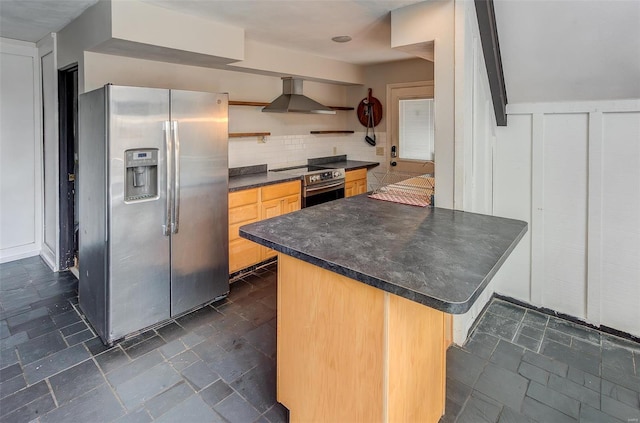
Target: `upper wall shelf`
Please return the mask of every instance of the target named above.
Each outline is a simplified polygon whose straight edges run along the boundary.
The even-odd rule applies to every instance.
[[[265,102],[240,101],[237,101],[229,100],[229,105],[232,106],[244,106],[263,107],[268,105],[271,103]],[[338,111],[347,110],[354,110],[354,108],[352,107],[334,106],[327,106],[330,108],[334,110],[340,110]]]

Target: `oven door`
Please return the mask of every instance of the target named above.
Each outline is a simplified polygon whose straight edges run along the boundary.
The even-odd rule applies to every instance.
[[[344,198],[345,192],[344,188],[345,186],[344,180],[342,180],[337,182],[333,181],[325,185],[317,185],[309,187],[305,187],[303,190],[302,207],[304,208],[343,198]]]

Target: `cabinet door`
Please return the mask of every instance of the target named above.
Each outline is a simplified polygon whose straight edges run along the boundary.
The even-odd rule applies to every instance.
[[[232,273],[260,262],[261,260],[261,246],[251,241],[241,238],[239,238],[229,242],[229,272]]]
[[[363,179],[356,181],[356,193],[358,194],[362,194],[367,192],[367,183],[366,179]]]
[[[345,197],[350,197],[356,195],[356,183],[355,181],[345,182]]]
[[[283,214],[283,200],[279,198],[267,201],[263,201],[261,205],[261,220],[272,218]],[[268,259],[277,255],[277,252],[267,247],[261,246],[261,260],[263,261]]]
[[[293,195],[287,197],[283,199],[283,207],[282,214],[285,214],[293,212],[301,209],[301,200],[300,195]]]

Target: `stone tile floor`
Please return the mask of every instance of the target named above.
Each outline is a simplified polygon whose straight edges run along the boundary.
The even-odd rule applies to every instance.
[[[276,276],[275,265],[233,282],[229,298],[108,348],[101,344],[77,308],[77,280],[67,272],[55,274],[37,257],[0,265],[0,422],[41,422],[280,422],[288,420],[288,411],[275,401],[275,340]],[[638,422],[640,415],[640,345],[523,308],[495,298],[483,315],[464,347],[450,347],[447,357],[447,411],[441,422],[606,422],[611,421]]]

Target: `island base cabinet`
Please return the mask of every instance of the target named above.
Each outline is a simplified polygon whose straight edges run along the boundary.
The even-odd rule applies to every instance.
[[[438,311],[280,253],[278,259],[277,378],[277,399],[289,409],[291,422],[437,422],[444,412],[445,399],[446,315]]]

